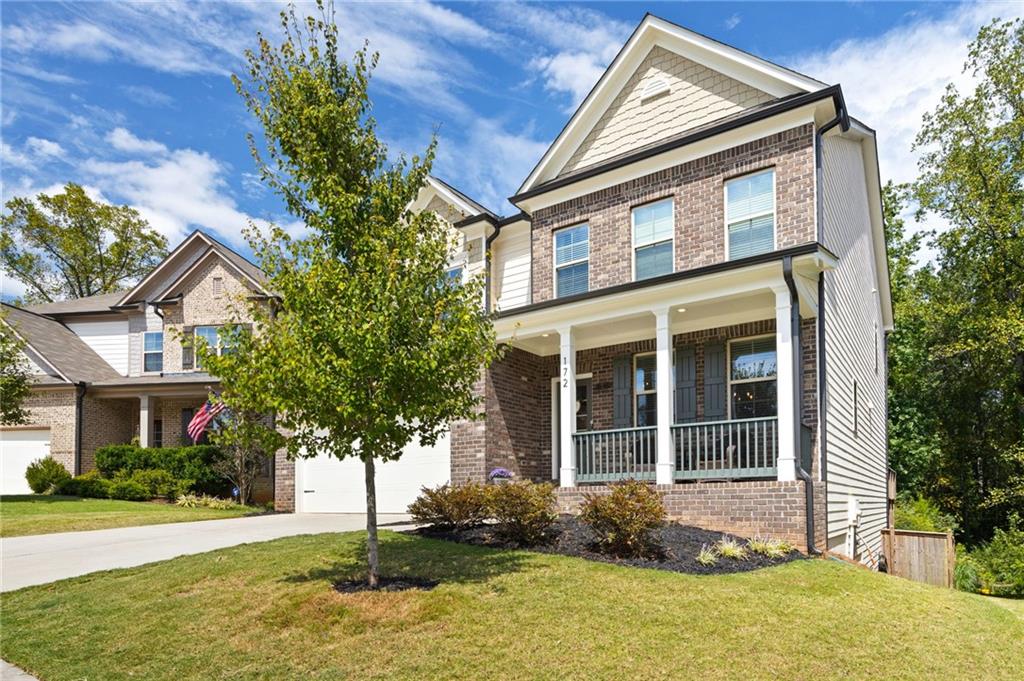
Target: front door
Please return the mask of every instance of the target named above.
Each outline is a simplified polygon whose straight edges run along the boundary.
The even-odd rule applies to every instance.
[[[577,432],[591,430],[593,418],[593,399],[592,380],[589,376],[585,378],[578,377],[576,383],[576,423],[575,428]],[[552,410],[551,414],[552,432],[552,478],[557,480],[559,475],[560,457],[560,392],[557,378],[552,380]]]

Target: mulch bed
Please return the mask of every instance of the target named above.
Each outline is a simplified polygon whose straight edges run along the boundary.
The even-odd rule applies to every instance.
[[[487,547],[508,549],[525,548],[538,552],[564,555],[621,565],[695,574],[724,574],[751,571],[804,558],[803,554],[794,550],[784,557],[772,559],[748,551],[747,557],[741,560],[719,557],[715,565],[706,566],[697,562],[696,557],[704,545],[711,546],[723,538],[732,538],[745,546],[747,540],[728,534],[669,522],[653,534],[662,549],[659,557],[624,559],[607,555],[597,550],[595,534],[575,516],[560,516],[552,531],[550,541],[544,545],[529,547],[519,547],[505,541],[496,532],[495,525],[487,525],[461,530],[440,530],[429,526],[410,531],[421,536]]]
[[[440,581],[413,577],[392,577],[380,576],[379,585],[376,590],[370,588],[366,579],[350,580],[341,581],[334,584],[334,589],[341,593],[355,593],[367,591],[374,591],[395,592],[409,590],[421,590],[428,591],[439,585]]]

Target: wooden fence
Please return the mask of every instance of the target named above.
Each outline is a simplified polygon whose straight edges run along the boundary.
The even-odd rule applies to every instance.
[[[881,531],[883,551],[889,574],[942,587],[952,588],[955,564],[955,550],[952,533],[944,533],[916,531],[887,528]]]

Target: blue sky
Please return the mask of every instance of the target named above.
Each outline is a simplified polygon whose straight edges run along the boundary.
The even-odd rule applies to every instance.
[[[514,210],[504,199],[512,194],[647,10],[655,14],[827,82],[842,84],[854,114],[879,130],[883,178],[911,179],[916,162],[910,146],[922,113],[933,107],[946,83],[970,84],[960,72],[969,39],[991,18],[1021,16],[1021,3],[950,4],[942,3],[442,3],[338,4],[338,18],[350,52],[366,38],[382,57],[371,88],[381,131],[394,151],[419,151],[436,127],[441,141],[435,172],[503,215]],[[211,230],[246,253],[240,231],[249,219],[291,224],[279,201],[256,182],[244,135],[255,128],[228,78],[242,67],[242,54],[260,30],[274,34],[281,5],[273,3],[52,3],[8,2],[3,5],[0,81],[3,198],[51,190],[67,181],[77,181],[105,200],[134,205],[174,244],[195,227]],[[6,295],[17,292],[8,281]]]

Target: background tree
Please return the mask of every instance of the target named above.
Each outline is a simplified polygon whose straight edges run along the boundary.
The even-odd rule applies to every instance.
[[[208,359],[207,368],[221,379],[226,395],[256,412],[269,407],[290,434],[285,443],[290,457],[326,454],[342,459],[357,455],[364,463],[367,504],[368,584],[377,588],[379,577],[374,461],[396,460],[413,438],[432,446],[454,420],[475,417],[478,403],[473,386],[496,352],[492,327],[482,305],[483,282],[478,278],[463,286],[451,282],[445,274],[452,245],[449,229],[431,212],[412,213],[407,209],[425,183],[434,155],[434,141],[423,156],[389,162],[386,148],[377,135],[366,86],[378,58],[363,47],[347,63],[339,53],[339,34],[331,13],[318,4],[319,15],[300,21],[292,8],[282,13],[283,43],[277,48],[260,34],[258,50],[247,52],[248,78],[234,78],[236,88],[265,131],[265,152],[250,135],[250,145],[263,179],[284,198],[289,211],[309,225],[308,235],[294,239],[276,227],[267,237],[250,228],[247,236],[272,289],[281,297],[276,305],[253,307],[254,332],[238,334],[236,353]]]
[[[29,415],[24,406],[24,400],[28,396],[32,378],[29,366],[23,353],[25,345],[15,334],[4,317],[4,313],[0,309],[0,425],[14,425],[26,423]]]
[[[897,307],[897,329],[891,339],[890,411],[894,461],[945,511],[956,516],[961,538],[971,544],[987,539],[995,527],[1006,527],[1011,513],[1024,511],[1024,208],[1024,26],[1020,21],[996,21],[982,29],[970,48],[966,68],[976,79],[974,90],[964,95],[950,85],[937,108],[925,117],[915,145],[921,150],[920,177],[911,190],[921,212],[941,215],[952,227],[934,236],[930,245],[937,251],[935,267],[906,275],[906,251],[915,251],[917,242],[902,238],[902,225],[892,218],[899,192],[889,191],[888,238],[894,274],[893,286]]]
[[[27,288],[26,299],[32,302],[49,302],[69,298],[78,298],[117,291],[150,271],[167,254],[167,241],[162,235],[148,228],[148,222],[129,206],[115,206],[91,199],[79,184],[67,183],[62,193],[53,195],[39,194],[35,199],[15,198],[7,202],[0,223],[0,265]]]

